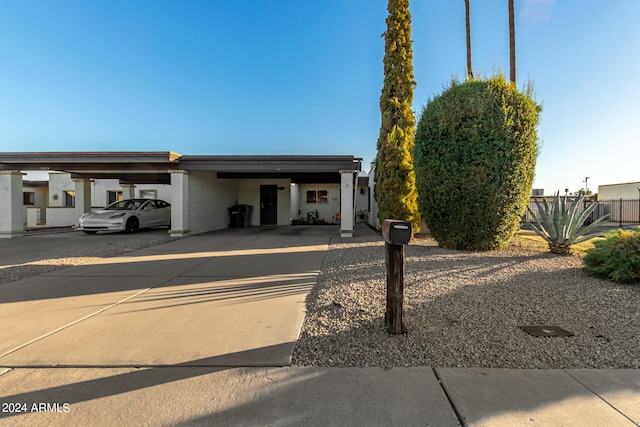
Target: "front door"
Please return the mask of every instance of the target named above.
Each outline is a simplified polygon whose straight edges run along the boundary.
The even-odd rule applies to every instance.
[[[277,225],[277,185],[260,185],[260,225]]]

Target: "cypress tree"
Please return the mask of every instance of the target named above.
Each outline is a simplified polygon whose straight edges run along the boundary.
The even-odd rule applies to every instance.
[[[412,62],[411,17],[409,10],[409,0],[388,0],[387,30],[383,35],[385,42],[384,71],[384,82],[380,99],[380,104],[382,121],[377,146],[377,154],[375,172],[375,195],[379,211],[379,218],[381,222],[385,219],[399,219],[412,223],[414,233],[419,231],[419,214],[413,162],[413,149],[415,130],[415,118],[412,110],[413,92],[415,85]]]

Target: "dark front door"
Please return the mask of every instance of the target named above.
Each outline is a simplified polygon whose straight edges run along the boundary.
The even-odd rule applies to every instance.
[[[277,225],[277,185],[260,185],[260,225]]]

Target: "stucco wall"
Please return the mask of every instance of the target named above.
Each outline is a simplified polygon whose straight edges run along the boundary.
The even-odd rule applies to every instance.
[[[300,193],[298,184],[294,183],[290,185],[290,215],[292,220],[298,220],[300,217]]]
[[[229,226],[229,217],[228,208],[234,204],[237,196],[238,188],[236,180],[218,179],[215,171],[193,171],[189,176],[189,222],[192,233],[198,233],[215,230],[223,229]]]
[[[59,207],[50,207],[46,208],[46,225],[51,227],[52,226],[56,226],[63,227],[70,226],[77,223],[79,217],[73,207]]]
[[[600,185],[598,188],[598,200],[621,199],[638,199],[639,195],[640,182],[633,182],[629,183],[606,185]]]
[[[340,184],[302,184],[298,186],[299,198],[300,220],[306,220],[310,212],[314,214],[316,210],[320,220],[323,220],[329,223],[338,222],[337,215],[340,211]],[[318,191],[321,190],[327,190],[327,203],[307,203],[307,191]]]
[[[356,190],[355,203],[356,203],[355,207],[356,221],[361,222],[357,215],[361,211],[365,211],[368,215],[369,209],[368,182],[363,183],[359,183]]]
[[[92,193],[92,200],[91,205],[94,207],[105,207],[108,203],[108,191],[124,191],[118,179],[95,179],[92,183],[91,191]],[[156,198],[172,203],[171,202],[171,186],[164,184],[136,184],[134,188],[134,198],[142,198],[141,191],[144,190],[156,190]]]
[[[53,207],[60,207],[64,205],[64,191],[75,191],[75,185],[71,178],[71,175],[67,173],[49,173],[49,191],[48,206]]]
[[[291,224],[291,199],[290,195],[291,183],[289,179],[261,179],[257,180],[251,179],[238,180],[238,190],[237,203],[244,204],[253,206],[250,224],[253,226],[260,226],[260,185],[275,185],[283,190],[277,191],[277,225],[287,225]]]
[[[26,225],[27,221],[27,208],[41,208],[40,215],[41,220],[45,219],[46,212],[44,208],[46,208],[48,200],[48,188],[44,187],[29,187],[23,186],[23,192],[33,192],[35,197],[35,203],[32,205],[23,205],[23,221]]]
[[[375,179],[374,181],[375,173],[375,168],[372,168],[368,174],[369,178],[369,189],[370,187],[369,196],[369,204],[371,208],[368,217],[368,224],[377,229],[380,229],[381,224],[378,218],[378,208],[377,203],[375,199]]]

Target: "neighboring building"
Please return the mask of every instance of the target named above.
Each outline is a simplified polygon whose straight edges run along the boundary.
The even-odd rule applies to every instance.
[[[632,199],[634,200],[640,198],[640,182],[633,182],[629,183],[600,185],[598,187],[598,199],[601,200],[624,199]]]
[[[357,175],[361,168],[361,159],[350,156],[229,156],[181,155],[171,152],[56,152],[52,153],[0,153],[0,237],[22,236],[24,225],[24,185],[21,171],[51,171],[47,199],[45,216],[47,225],[73,225],[83,213],[105,205],[114,198],[155,197],[164,199],[172,203],[172,235],[178,236],[227,228],[230,223],[229,208],[238,203],[254,207],[249,225],[287,225],[312,215],[331,223],[340,224],[340,235],[347,237],[353,234],[355,220]]]
[[[23,223],[30,227],[36,227],[42,224],[46,221],[43,208],[46,208],[48,193],[48,181],[31,181],[25,180],[23,183]]]
[[[169,200],[171,196],[171,188],[169,184],[122,184],[116,179],[93,179],[91,182],[91,203],[92,209],[102,208],[118,200],[129,198],[144,198]],[[75,185],[70,173],[55,172],[49,174],[49,195],[48,206],[74,206],[74,197]]]
[[[632,182],[618,184],[600,185],[598,188],[598,197],[599,205],[596,211],[596,215],[609,214],[608,222],[617,223],[621,226],[624,224],[636,224],[640,223],[640,182]]]
[[[377,203],[375,199],[375,166],[373,166],[369,172],[368,177],[368,182],[369,192],[368,196],[370,209],[369,210],[368,220],[368,224],[372,227],[377,230],[381,230],[381,224],[378,217],[378,208]]]
[[[368,217],[371,210],[370,192],[371,190],[369,186],[369,177],[367,173],[361,170],[357,177],[357,183],[355,201],[356,222],[361,222],[368,223]]]

